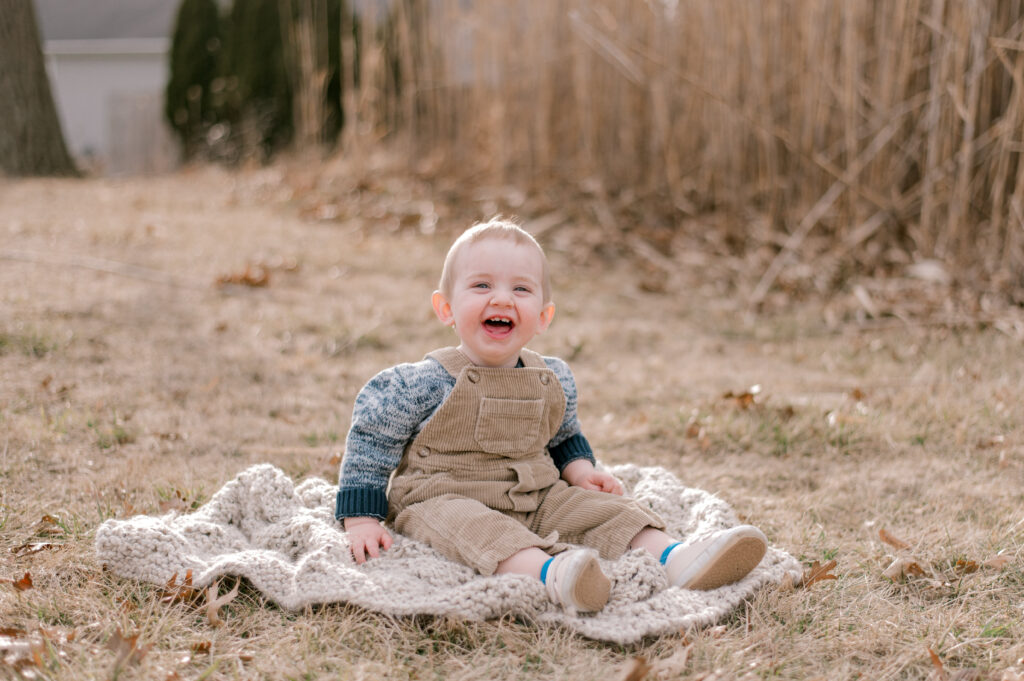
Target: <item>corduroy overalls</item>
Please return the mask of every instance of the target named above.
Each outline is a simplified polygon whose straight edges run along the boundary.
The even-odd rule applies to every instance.
[[[388,489],[389,516],[398,532],[431,545],[445,556],[468,565],[486,575],[493,574],[498,563],[522,549],[535,546],[554,554],[568,547],[560,541],[594,547],[604,558],[618,558],[628,547],[630,541],[644,526],[665,527],[660,518],[626,497],[569,486],[561,477],[545,447],[562,424],[566,399],[558,378],[539,355],[524,349],[521,353],[523,368],[478,368],[457,348],[446,348],[430,353],[457,380],[453,390],[408,447]]]

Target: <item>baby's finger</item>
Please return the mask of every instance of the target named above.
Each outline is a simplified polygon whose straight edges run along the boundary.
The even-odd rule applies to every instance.
[[[385,532],[381,538],[380,543],[381,547],[385,550],[390,549],[393,543],[393,539],[389,533]]]
[[[351,545],[351,550],[356,563],[359,564],[363,564],[365,561],[364,549],[363,545],[361,541],[353,541]]]
[[[373,558],[378,558],[380,554],[379,551],[378,544],[377,540],[367,541],[367,548],[369,556]]]

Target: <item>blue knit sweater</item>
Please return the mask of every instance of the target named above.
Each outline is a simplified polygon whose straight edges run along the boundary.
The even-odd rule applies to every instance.
[[[404,363],[383,371],[374,377],[365,385],[356,398],[341,471],[336,506],[336,517],[367,516],[385,519],[388,509],[386,490],[390,476],[400,463],[405,447],[413,440],[454,388],[456,381],[437,360],[429,358],[415,363]],[[594,461],[591,447],[581,432],[577,416],[577,390],[571,370],[563,360],[544,356],[545,363],[558,377],[566,398],[566,408],[562,424],[548,445],[548,450],[559,472],[571,461],[582,458]]]

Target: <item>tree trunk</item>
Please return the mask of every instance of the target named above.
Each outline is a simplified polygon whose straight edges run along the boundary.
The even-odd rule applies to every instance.
[[[37,175],[77,175],[77,171],[66,147],[53,99],[41,49],[39,32],[32,0],[0,0],[0,172],[16,176]]]

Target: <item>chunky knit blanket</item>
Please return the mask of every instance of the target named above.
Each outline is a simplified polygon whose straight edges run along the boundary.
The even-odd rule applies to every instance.
[[[392,549],[360,566],[355,565],[346,535],[333,516],[336,486],[321,479],[307,479],[296,485],[283,472],[267,463],[241,471],[196,512],[105,521],[96,532],[97,559],[119,576],[160,584],[191,570],[194,587],[204,587],[223,575],[239,575],[284,609],[295,610],[311,604],[345,602],[392,615],[430,614],[478,621],[510,614],[530,622],[559,624],[589,638],[623,644],[714,623],[764,585],[801,577],[802,567],[795,557],[771,547],[760,565],[741,582],[706,593],[668,586],[661,565],[645,551],[637,550],[601,564],[613,582],[610,601],[600,613],[586,615],[570,614],[551,604],[540,581],[524,576],[502,575],[486,577],[446,559],[426,545],[396,534]],[[694,539],[738,523],[727,503],[702,490],[685,487],[665,469],[624,465],[607,469],[624,482],[628,494],[661,515],[673,536]]]

